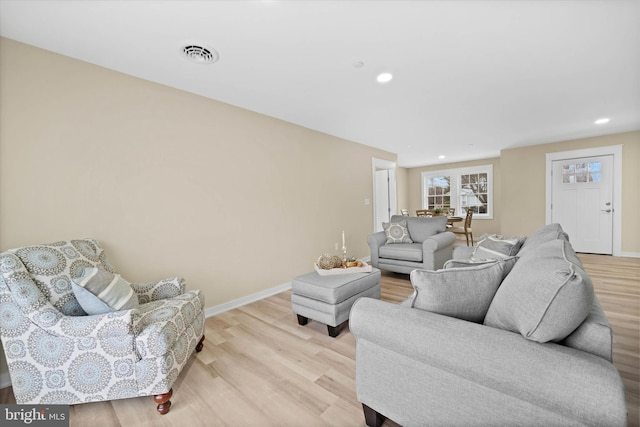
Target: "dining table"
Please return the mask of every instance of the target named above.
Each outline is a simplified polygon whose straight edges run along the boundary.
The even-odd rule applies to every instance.
[[[464,219],[463,217],[453,216],[448,216],[447,219],[447,225],[448,225],[452,226],[455,222],[459,222],[463,220]]]

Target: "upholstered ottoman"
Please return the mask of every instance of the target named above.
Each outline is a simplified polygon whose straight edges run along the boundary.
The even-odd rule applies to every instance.
[[[310,318],[311,319],[327,325],[328,333],[331,337],[336,337],[339,333],[341,324],[348,320],[351,307],[358,298],[365,297],[380,298],[380,270],[372,267],[372,272],[323,276],[314,271],[294,278],[292,282],[292,295],[291,302],[293,312],[297,314],[298,323],[305,326]]]

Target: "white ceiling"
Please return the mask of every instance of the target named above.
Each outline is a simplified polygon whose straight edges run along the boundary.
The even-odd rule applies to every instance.
[[[640,1],[611,0],[603,1],[191,1],[4,1],[0,1],[0,35],[131,75],[205,96],[353,141],[398,153],[398,165],[408,167],[498,156],[501,149],[640,129]],[[207,65],[193,63],[180,56],[180,48],[187,43],[204,44],[219,51],[220,61]],[[383,71],[393,72],[394,79],[388,84],[378,84],[374,76]],[[610,117],[609,124],[597,126],[593,122],[600,117]]]

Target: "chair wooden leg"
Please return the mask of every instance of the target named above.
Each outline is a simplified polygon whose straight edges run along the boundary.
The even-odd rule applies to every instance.
[[[205,338],[204,334],[198,343],[195,348],[196,352],[198,352],[202,351],[203,347],[203,343]]]
[[[365,417],[365,421],[367,426],[372,427],[381,427],[384,421],[385,417],[373,409],[369,407],[363,403],[362,405]]]
[[[154,395],[154,400],[157,405],[157,410],[162,416],[170,411],[171,404],[170,398],[171,399],[173,392],[171,388],[167,393],[156,395]]]

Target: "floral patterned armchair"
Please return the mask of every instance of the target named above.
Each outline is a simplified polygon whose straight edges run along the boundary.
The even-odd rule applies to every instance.
[[[169,411],[172,386],[194,349],[201,351],[204,338],[204,297],[198,289],[185,292],[184,279],[174,278],[146,284],[129,284],[137,296],[136,308],[113,311],[101,314],[87,315],[75,296],[72,285],[86,268],[98,268],[116,275],[97,240],[82,239],[18,248],[0,253],[0,334],[17,403],[50,404],[72,404],[153,395],[159,412],[163,414]]]

